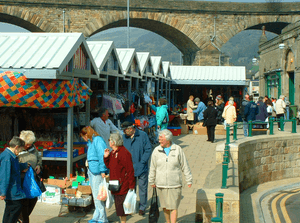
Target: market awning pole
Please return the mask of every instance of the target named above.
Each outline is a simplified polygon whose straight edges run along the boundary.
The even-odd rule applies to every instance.
[[[129,106],[131,106],[132,102],[131,90],[132,86],[132,77],[130,77],[130,79],[128,83],[128,94]]]
[[[168,88],[169,91],[168,96],[169,94],[168,100],[169,98],[168,103],[170,108],[171,103],[170,105],[171,101],[171,85],[169,80],[168,82],[168,86],[169,90]]]
[[[115,80],[115,93],[117,93],[118,95],[119,91],[119,77],[116,77]]]
[[[163,95],[163,80],[162,78],[160,82],[161,86],[160,87],[161,95]]]
[[[146,77],[144,84],[144,92],[148,93],[147,92],[147,84],[148,78]],[[147,115],[147,106],[148,105],[144,104],[144,114]]]
[[[70,177],[70,173],[71,175],[73,172],[73,107],[69,107],[68,109],[67,126],[67,177]]]
[[[168,84],[166,80],[165,81],[165,93],[166,99],[167,101],[169,96],[168,95]]]
[[[90,96],[89,98],[86,102],[86,107],[85,122],[86,126],[89,126],[90,124]],[[91,86],[91,81],[90,77],[87,81],[87,84],[90,89]]]
[[[157,81],[156,94],[157,95],[156,100],[156,106],[158,106],[159,92],[159,78]]]
[[[173,97],[172,95],[173,103],[173,112],[175,108],[175,92],[174,85],[172,89],[172,93]]]

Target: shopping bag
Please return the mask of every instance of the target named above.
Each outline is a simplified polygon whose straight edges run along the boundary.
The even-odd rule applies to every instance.
[[[159,214],[158,201],[157,197],[157,193],[156,188],[153,188],[153,194],[151,199],[151,203],[149,215],[149,223],[156,223],[158,222]]]
[[[123,205],[124,210],[125,214],[134,214],[136,211],[136,200],[137,196],[135,192],[135,190],[129,190],[125,198]]]
[[[106,201],[107,197],[107,190],[108,186],[105,179],[102,179],[104,180],[100,183],[98,193],[97,199],[101,201]]]
[[[42,192],[37,183],[35,179],[34,172],[34,171],[31,166],[30,166],[25,174],[24,180],[23,183],[23,191],[25,192],[26,198],[27,198],[31,199],[39,196],[43,193]]]
[[[107,195],[106,204],[106,208],[109,209],[111,208],[114,202],[114,199],[112,195],[110,189],[109,191],[107,187]]]
[[[42,193],[46,191],[46,188],[43,182],[41,176],[40,178],[39,174],[36,174],[35,177],[36,182],[39,187],[40,188]]]

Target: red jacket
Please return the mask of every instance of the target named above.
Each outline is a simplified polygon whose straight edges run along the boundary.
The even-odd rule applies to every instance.
[[[130,189],[134,189],[135,187],[135,183],[134,172],[131,154],[130,153],[124,146],[120,146],[116,151],[111,151],[109,156],[107,158],[103,158],[106,166],[110,171],[110,180],[119,180],[120,184],[121,184],[121,188],[119,192],[112,192],[112,194],[117,195],[122,195],[127,194],[128,190]]]

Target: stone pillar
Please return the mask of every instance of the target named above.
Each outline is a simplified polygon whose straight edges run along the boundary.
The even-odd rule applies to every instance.
[[[183,57],[183,65],[203,66],[219,66],[219,62],[220,52],[216,50],[211,51],[209,50],[204,50],[200,51],[200,50],[194,53],[184,54]],[[222,64],[222,59],[221,61],[221,66]],[[221,55],[222,57],[222,54]]]

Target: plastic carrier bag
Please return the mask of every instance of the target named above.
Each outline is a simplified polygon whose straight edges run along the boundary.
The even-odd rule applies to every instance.
[[[110,190],[107,188],[107,195],[106,204],[106,208],[109,209],[111,208],[114,202],[114,199],[112,195]]]
[[[137,196],[135,192],[135,190],[129,190],[124,201],[123,206],[125,214],[134,214],[136,210],[136,200]]]
[[[108,186],[105,179],[102,179],[104,180],[100,183],[98,193],[97,199],[101,201],[106,201],[107,197]]]
[[[31,199],[39,196],[43,193],[42,192],[35,179],[34,172],[31,166],[30,166],[25,174],[24,180],[23,183],[23,191],[25,192],[26,198],[27,198]]]

